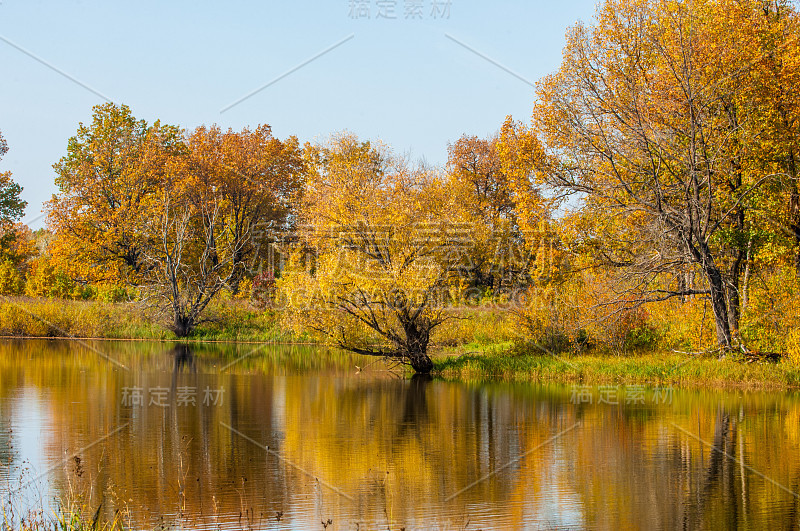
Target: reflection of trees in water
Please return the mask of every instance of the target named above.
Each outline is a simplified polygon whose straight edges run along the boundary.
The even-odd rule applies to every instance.
[[[249,378],[240,375],[227,379],[225,407],[200,409],[187,417],[177,407],[164,413],[149,408],[135,424],[130,435],[111,442],[108,455],[127,455],[124,465],[112,459],[104,476],[120,490],[132,494],[140,514],[176,511],[180,487],[185,487],[187,514],[211,514],[214,496],[221,512],[238,515],[242,506],[267,515],[284,512],[284,522],[292,522],[291,507],[311,501],[321,517],[347,513],[353,521],[370,522],[419,522],[420,510],[442,517],[449,527],[461,523],[446,519],[465,514],[466,508],[490,505],[506,515],[508,526],[531,525],[531,515],[549,509],[541,500],[551,489],[580,496],[581,524],[601,528],[693,528],[718,525],[727,527],[769,521],[762,508],[780,497],[773,493],[756,508],[756,519],[749,512],[747,493],[759,479],[746,472],[744,485],[739,464],[673,430],[668,410],[653,408],[574,407],[564,395],[445,383],[419,377],[411,380],[340,378],[317,375]],[[705,407],[690,428],[737,459],[741,454],[741,420],[716,407]],[[547,445],[449,502],[445,498],[516,458],[573,423],[580,416],[583,425],[561,443]],[[353,504],[288,464],[218,425],[221,420],[357,500]],[[785,511],[773,517],[779,523],[796,518]],[[762,433],[751,428],[748,447]],[[190,375],[189,364],[181,362],[181,375]]]
[[[747,468],[746,465],[791,489],[796,489],[800,472],[798,447],[778,442],[780,415],[765,415],[761,407],[737,407],[739,414],[733,415],[729,404],[717,402],[694,408],[688,418],[682,415],[674,416],[671,410],[623,409],[603,407],[588,408],[584,416],[584,425],[592,428],[579,434],[575,451],[576,474],[570,481],[583,500],[587,525],[599,528],[617,527],[678,529],[755,527],[760,528],[784,528],[789,521],[800,527],[797,517],[798,499]],[[675,428],[674,422],[706,444]]]
[[[745,447],[758,452],[761,445],[752,446],[753,437],[742,432],[745,418],[743,408],[739,408],[739,415],[732,414],[729,406],[721,404],[716,407],[716,414],[706,422],[705,426],[713,426],[713,437],[703,436],[705,444],[692,440],[687,441],[690,449],[683,460],[684,472],[681,506],[682,510],[682,528],[687,529],[712,526],[731,529],[756,525],[784,527],[788,522],[793,529],[800,525],[797,515],[798,500],[769,481],[782,481],[754,472],[759,465],[753,462],[753,456],[745,453]],[[784,486],[796,489],[800,468],[795,455],[790,458],[793,480]],[[709,433],[699,424],[694,431]],[[756,464],[752,471],[744,465]],[[750,438],[749,442],[745,446],[745,438]]]
[[[709,524],[730,529],[753,525],[753,520],[748,506],[758,503],[764,511],[763,516],[777,527],[800,528],[798,515],[800,476],[800,467],[797,463],[797,456],[783,455],[779,459],[789,458],[791,472],[790,481],[781,484],[793,491],[795,496],[772,484],[774,478],[756,473],[745,466],[753,457],[745,454],[745,436],[742,432],[744,416],[742,408],[738,416],[732,415],[728,407],[722,405],[717,408],[712,441],[708,441],[714,447],[707,449],[707,460],[701,462],[697,470],[698,482],[696,492],[688,492],[683,506],[688,508],[684,518],[684,528],[695,528]],[[766,437],[777,437],[779,433],[770,433]],[[758,489],[753,497],[750,492],[754,487]],[[790,503],[781,503],[781,498],[790,500]],[[753,448],[747,445],[759,452],[759,444]]]
[[[729,502],[729,506],[722,516],[725,520],[726,527],[730,529],[737,527],[739,497],[737,493],[737,484],[735,475],[737,463],[731,457],[736,454],[735,443],[737,431],[735,425],[731,425],[730,415],[724,407],[719,407],[714,427],[713,447],[708,456],[708,464],[705,469],[701,482],[696,494],[696,503],[683,503],[689,509],[684,515],[684,525],[694,527],[703,522],[706,511],[713,500],[717,497],[723,497]],[[721,519],[716,522],[722,524]]]
[[[184,510],[190,522],[213,515],[215,498],[219,512],[237,517],[242,507],[271,516],[283,511],[283,523],[292,522],[292,510],[317,510],[325,519],[337,513],[352,515],[352,521],[386,523],[388,513],[398,523],[423,522],[418,515],[425,510],[442,518],[440,527],[461,527],[468,508],[503,513],[493,525],[535,526],[534,515],[549,509],[544,501],[550,492],[569,493],[584,526],[598,528],[787,527],[787,522],[798,522],[797,499],[673,427],[672,421],[791,489],[800,487],[800,434],[791,431],[800,417],[800,402],[781,395],[755,395],[743,400],[736,395],[687,393],[671,407],[621,407],[570,404],[570,390],[551,390],[537,386],[452,384],[423,378],[408,380],[339,371],[302,374],[260,371],[235,375],[203,374],[202,354],[178,347],[162,352],[150,372],[137,373],[109,370],[103,359],[86,357],[70,366],[68,357],[0,356],[3,384],[0,396],[10,398],[23,386],[40,388],[47,393],[47,417],[54,427],[45,448],[51,462],[92,443],[127,422],[129,427],[79,455],[85,472],[77,478],[73,464],[54,471],[55,488],[65,493],[70,486],[93,494],[87,507],[94,511],[102,501],[107,518],[126,500],[141,527],[151,527],[156,517]],[[197,407],[121,407],[121,388],[129,386],[197,387]],[[447,503],[447,497],[516,458],[580,419],[582,425],[554,444],[548,444]],[[223,421],[356,499],[354,504],[220,425]],[[223,406],[202,407],[202,389],[225,387]],[[0,434],[6,431],[10,411],[2,410]]]
[[[420,374],[415,374],[410,380],[404,390],[405,397],[403,401],[402,414],[402,419],[400,423],[401,429],[413,426],[419,426],[424,422],[427,416],[427,389],[432,379],[430,375]]]
[[[126,423],[125,429],[80,454],[85,471],[79,478],[71,466],[59,467],[53,474],[57,491],[85,493],[87,507],[93,511],[100,505],[106,519],[112,518],[115,510],[129,508],[136,528],[151,528],[163,516],[168,523],[172,515],[183,513],[190,524],[212,517],[216,511],[223,515],[238,515],[244,506],[249,510],[263,512],[274,506],[285,507],[285,488],[279,475],[264,482],[264,471],[270,469],[265,452],[257,447],[239,447],[237,437],[219,425],[221,421],[232,425],[242,414],[263,433],[273,433],[271,407],[271,377],[237,378],[228,375],[198,374],[195,354],[189,346],[179,345],[162,353],[161,371],[143,373],[107,372],[88,378],[78,370],[61,377],[61,384],[51,390],[50,415],[55,427],[46,450],[52,461],[86,446]],[[122,387],[140,387],[144,394],[144,406],[121,406]],[[168,406],[149,405],[148,390],[159,387],[169,390]],[[221,406],[203,405],[203,390],[225,388]],[[195,404],[178,404],[178,390],[195,390]]]
[[[400,522],[411,522],[421,513],[464,517],[464,507],[484,504],[489,500],[505,500],[522,480],[521,469],[536,470],[536,465],[550,449],[529,455],[467,490],[452,502],[447,499],[480,478],[518,458],[525,450],[535,447],[572,422],[571,409],[563,400],[557,408],[543,407],[526,397],[485,387],[446,383],[419,377],[410,380],[345,379],[330,385],[309,385],[306,393],[293,392],[290,387],[303,383],[289,381],[286,407],[286,436],[281,448],[284,455],[356,497],[361,519],[380,522],[389,513]],[[546,481],[528,476],[525,480]],[[458,525],[450,521],[446,527]]]
[[[173,375],[181,372],[184,368],[195,374],[196,372],[195,359],[191,347],[186,344],[177,344],[170,352],[174,358],[174,368]]]
[[[12,467],[19,464],[19,456],[18,452],[14,447],[12,441],[11,423],[9,421],[9,417],[8,412],[4,411],[5,408],[0,408],[0,485],[2,485],[11,474]],[[7,403],[3,399],[0,404]]]

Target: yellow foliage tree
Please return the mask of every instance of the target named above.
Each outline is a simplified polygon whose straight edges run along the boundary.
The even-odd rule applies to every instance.
[[[539,233],[530,229],[534,226],[540,227],[549,216],[543,199],[530,172],[533,166],[525,160],[525,147],[517,145],[516,138],[511,138],[516,126],[509,117],[503,127],[503,133],[484,139],[464,135],[448,148],[448,185],[451,194],[459,198],[460,213],[469,252],[465,254],[466,261],[462,266],[463,276],[468,278],[472,287],[484,287],[493,290],[510,292],[529,281],[529,270],[540,242]]]
[[[340,134],[324,147],[307,147],[309,174],[301,210],[298,248],[312,250],[312,260],[282,272],[279,287],[294,325],[305,330],[311,329],[339,347],[362,354],[384,356],[409,365],[418,373],[429,373],[433,365],[427,351],[432,331],[446,319],[447,281],[452,268],[461,261],[453,233],[456,198],[450,193],[443,178],[429,171],[414,168],[394,157],[384,148],[360,141],[351,134]]]
[[[24,252],[20,253],[20,246],[25,246],[25,238],[20,238],[23,229],[18,222],[24,212],[27,202],[20,199],[22,188],[19,184],[13,181],[11,172],[0,172],[0,258],[12,260],[16,263],[25,258]],[[0,131],[0,160],[8,152],[8,146],[6,140]]]
[[[542,145],[540,166],[555,189],[575,196],[578,207],[574,245],[593,250],[588,257],[603,266],[621,268],[631,273],[629,287],[637,296],[625,296],[631,304],[691,295],[708,296],[714,314],[718,344],[725,349],[734,345],[739,324],[740,281],[747,258],[747,240],[765,205],[758,199],[780,184],[780,176],[754,163],[764,154],[756,134],[765,112],[753,103],[753,71],[758,70],[764,49],[755,41],[766,33],[790,47],[793,37],[776,33],[773,26],[754,24],[761,13],[773,9],[772,4],[756,1],[607,0],[600,6],[594,28],[578,24],[569,31],[560,71],[544,79],[538,86],[532,124]],[[699,286],[685,284],[686,269],[703,279]]]

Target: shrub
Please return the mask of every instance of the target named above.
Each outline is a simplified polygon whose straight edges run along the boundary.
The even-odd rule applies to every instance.
[[[776,352],[787,352],[789,345],[789,339],[800,320],[800,280],[791,269],[774,271],[759,277],[753,282],[750,289],[748,306],[743,311],[740,333],[746,345],[753,350]]]
[[[642,306],[631,308],[621,308],[604,320],[596,324],[597,333],[611,349],[617,352],[625,352],[633,350],[640,350],[654,348],[658,342],[659,336],[656,330],[650,323],[650,313]]]
[[[62,269],[58,267],[49,258],[41,257],[33,263],[27,278],[25,289],[25,294],[32,297],[61,298],[72,299],[76,293],[76,284]],[[78,298],[82,298],[82,289],[81,292]]]
[[[489,303],[485,303],[477,307],[460,308],[452,310],[451,317],[434,330],[431,339],[433,344],[444,346],[456,346],[473,343],[484,345],[499,342],[508,342],[520,337],[519,327],[514,316],[506,310]]]
[[[580,349],[588,343],[586,331],[580,324],[579,294],[581,286],[580,278],[557,286],[553,285],[529,289],[524,299],[524,306],[514,311],[528,337],[541,346],[553,352],[561,352],[571,349]]]
[[[0,294],[5,295],[14,295],[21,294],[24,288],[24,281],[20,272],[14,264],[10,260],[6,260],[0,264]]]
[[[93,289],[94,292],[92,298],[95,300],[102,302],[121,302],[129,300],[132,298],[126,289],[123,287],[111,284],[100,284],[87,289]]]
[[[789,335],[787,341],[787,360],[792,364],[800,368],[800,329],[794,329]]]

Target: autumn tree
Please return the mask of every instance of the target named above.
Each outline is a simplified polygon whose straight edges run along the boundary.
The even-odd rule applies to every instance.
[[[91,125],[79,124],[77,135],[68,140],[67,154],[54,165],[59,192],[47,203],[48,223],[55,236],[51,244],[51,252],[64,263],[69,263],[76,274],[87,280],[102,280],[115,282],[130,281],[135,283],[143,272],[144,262],[143,251],[150,243],[145,225],[152,208],[151,201],[159,189],[167,160],[183,150],[182,134],[177,127],[155,123],[151,125],[134,117],[127,106],[107,103],[94,107]]]
[[[27,202],[19,198],[23,188],[17,183],[13,181],[11,171],[0,172],[0,232],[2,236],[0,240],[0,254],[17,256],[13,248],[19,245],[19,228],[14,224],[22,218]],[[8,151],[8,144],[0,131],[0,160]],[[7,259],[13,256],[6,256]]]
[[[469,249],[464,255],[465,260],[461,267],[470,284],[497,290],[511,273],[512,267],[508,260],[507,251],[519,245],[521,239],[515,217],[515,204],[513,191],[503,170],[497,152],[497,138],[481,139],[477,137],[464,135],[456,142],[448,146],[448,160],[447,167],[451,192],[461,198],[463,232]]]
[[[458,213],[469,236],[469,250],[462,268],[473,284],[485,286],[497,291],[511,291],[531,283],[531,268],[536,269],[536,261],[542,257],[541,243],[551,240],[548,231],[551,207],[531,173],[535,171],[535,156],[531,155],[530,148],[535,139],[527,128],[507,117],[499,133],[492,135],[485,139],[465,135],[448,147],[448,185],[452,193],[459,198]]]
[[[513,217],[515,202],[508,178],[503,171],[497,152],[497,136],[484,139],[473,136],[463,135],[459,140],[448,146],[448,169],[455,180],[467,183],[472,194],[468,201],[483,222],[494,224]]]
[[[552,186],[579,196],[579,215],[588,221],[578,239],[583,243],[592,242],[603,265],[623,268],[636,274],[634,303],[688,295],[708,296],[715,317],[717,340],[721,347],[731,348],[738,325],[738,284],[741,271],[741,236],[752,222],[756,193],[774,180],[775,174],[758,170],[748,163],[755,151],[754,125],[743,107],[747,72],[758,65],[751,60],[750,42],[743,38],[736,46],[721,40],[722,26],[742,38],[744,20],[730,22],[729,16],[760,11],[763,1],[733,2],[658,0],[608,0],[599,8],[596,27],[576,26],[569,31],[560,71],[544,79],[538,88],[532,123],[543,145],[540,161]],[[698,287],[679,282],[681,269],[695,268],[704,281]]]
[[[443,179],[428,171],[413,168],[384,149],[345,133],[333,138],[329,145],[308,147],[309,175],[300,212],[299,247],[313,250],[313,259],[303,267],[295,267],[285,273],[280,283],[294,325],[302,329],[311,329],[341,348],[366,355],[384,356],[409,365],[418,373],[429,373],[433,366],[427,350],[433,330],[448,318],[442,300],[451,266],[455,263],[447,244],[453,240],[452,223],[455,198],[449,191]]]
[[[228,288],[236,294],[241,279],[248,269],[253,269],[262,257],[257,255],[267,247],[258,239],[267,239],[270,232],[288,231],[293,221],[294,208],[299,198],[305,171],[301,148],[295,136],[282,141],[272,136],[269,125],[262,125],[253,130],[223,131],[217,126],[196,128],[187,139],[188,154],[182,174],[193,183],[187,190],[193,203],[199,205],[211,197],[219,209],[215,219],[212,237],[226,249],[236,252],[233,256],[218,256],[217,260],[229,260],[233,269]]]
[[[800,177],[798,143],[800,139],[800,100],[796,89],[800,84],[800,56],[798,52],[800,32],[800,19],[794,3],[788,0],[774,0],[762,2],[741,2],[726,6],[726,16],[722,18],[717,37],[717,51],[722,60],[732,62],[738,73],[728,81],[738,84],[736,104],[742,114],[750,117],[740,123],[753,143],[750,155],[743,163],[750,171],[780,176],[771,185],[757,192],[759,202],[763,207],[758,212],[760,230],[748,235],[746,246],[750,255],[754,255],[759,242],[761,254],[766,259],[788,254],[796,275],[800,277],[800,192],[797,184]],[[731,54],[731,48],[741,50]]]
[[[154,199],[144,226],[149,242],[141,253],[144,266],[143,291],[145,302],[152,302],[170,317],[172,331],[179,337],[186,337],[200,324],[207,319],[206,309],[222,289],[227,288],[234,277],[235,269],[232,260],[240,251],[236,246],[245,241],[218,232],[224,209],[224,200],[219,190],[212,190],[198,201],[190,167],[185,159],[177,159],[170,162],[170,171],[160,185],[158,195]]]

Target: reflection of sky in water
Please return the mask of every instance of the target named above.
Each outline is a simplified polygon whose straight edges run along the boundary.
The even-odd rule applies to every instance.
[[[16,508],[21,508],[43,504],[47,509],[50,505],[51,493],[47,471],[55,462],[47,459],[44,445],[52,426],[47,416],[45,399],[43,399],[41,390],[34,387],[23,387],[3,401],[3,441],[11,447],[10,454],[12,461],[4,461],[0,469],[2,480],[0,487],[4,495],[25,485],[25,488],[14,495]]]
[[[563,451],[563,445],[569,441],[555,441],[549,446],[552,452],[543,463],[538,466],[536,475],[539,479],[538,492],[528,491],[521,500],[508,502],[505,508],[510,508],[515,503],[519,504],[520,522],[513,522],[514,528],[533,529],[585,529],[584,507],[581,496],[569,487],[568,482],[563,481],[572,467]],[[463,509],[466,520],[473,522],[480,520],[481,528],[490,529],[501,529],[506,526],[505,522],[495,527],[486,527],[483,523],[497,520],[498,507],[495,503],[466,504]],[[520,468],[531,466],[524,457],[520,462]]]
[[[536,523],[536,527],[576,529],[585,527],[585,521],[583,515],[584,508],[580,495],[569,488],[568,482],[555,481],[555,478],[562,478],[569,475],[571,467],[563,453],[563,442],[554,446],[553,457],[548,467],[547,476],[553,478],[554,481],[544,483],[538,496],[526,505],[527,521]]]

